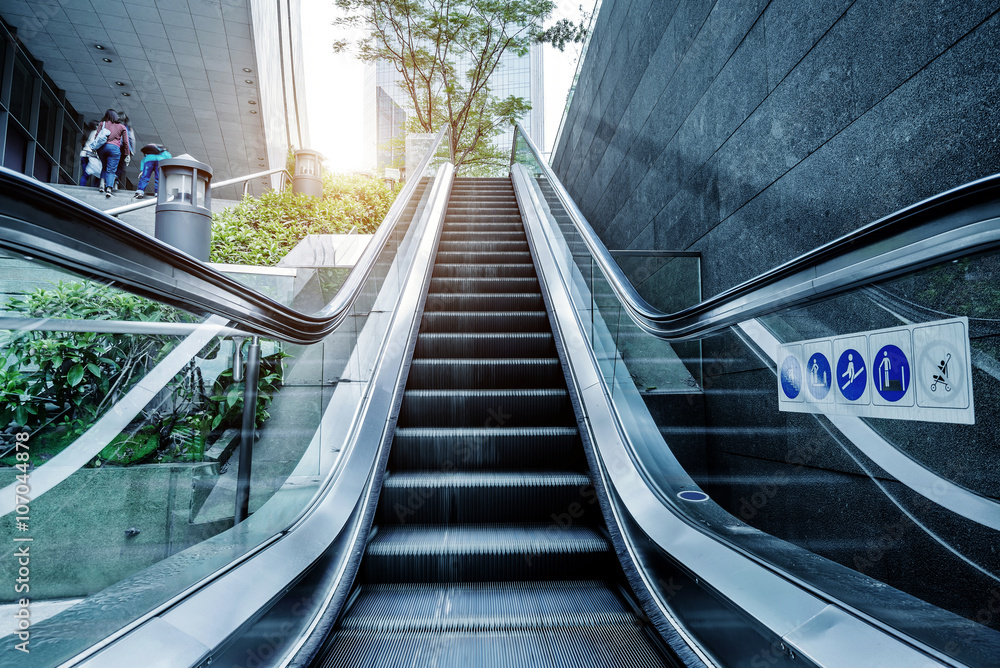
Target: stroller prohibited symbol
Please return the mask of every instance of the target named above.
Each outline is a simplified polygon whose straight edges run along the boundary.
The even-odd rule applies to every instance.
[[[937,371],[932,374],[933,381],[930,387],[931,391],[936,392],[939,384],[943,385],[944,391],[951,392],[951,386],[948,381],[949,374],[948,371],[948,367],[952,357],[950,353],[946,353],[946,358],[937,365]]]

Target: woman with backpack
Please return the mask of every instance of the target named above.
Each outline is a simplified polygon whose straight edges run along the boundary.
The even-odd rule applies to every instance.
[[[98,149],[98,155],[103,164],[104,168],[99,186],[99,190],[103,192],[108,199],[112,196],[112,186],[116,177],[118,164],[123,152],[127,155],[130,149],[128,133],[126,126],[120,123],[118,113],[113,109],[108,109],[105,113],[99,126],[98,137],[105,128],[109,133],[106,140]]]

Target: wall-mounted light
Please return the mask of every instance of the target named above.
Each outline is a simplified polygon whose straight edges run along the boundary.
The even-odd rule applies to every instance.
[[[106,63],[110,63],[113,62],[112,59],[106,57],[101,59]]]
[[[249,84],[253,84],[253,80],[249,79],[245,79],[245,83]]]
[[[243,68],[243,71],[248,73],[252,71],[250,68]]]
[[[120,81],[116,81],[115,84],[119,86],[124,86],[126,85],[125,82]]]
[[[250,110],[251,115],[252,114],[256,114],[258,112],[255,110]]]
[[[257,102],[253,100],[249,100],[248,103],[252,105],[256,105],[257,103]]]
[[[95,44],[95,48],[98,50],[105,50],[106,48],[106,47],[100,44]]]
[[[123,92],[122,95],[126,97],[130,97],[130,93],[128,92]]]

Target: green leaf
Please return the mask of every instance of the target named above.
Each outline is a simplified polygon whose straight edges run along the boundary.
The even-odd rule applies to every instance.
[[[74,387],[80,383],[84,375],[84,367],[79,364],[75,364],[70,370],[67,375],[67,381],[70,387]]]

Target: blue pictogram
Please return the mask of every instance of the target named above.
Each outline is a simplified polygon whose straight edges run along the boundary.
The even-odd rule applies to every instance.
[[[866,368],[864,359],[858,351],[853,349],[847,349],[841,355],[837,364],[837,382],[843,396],[850,401],[856,401],[863,395],[867,384]]]
[[[781,367],[780,381],[783,393],[790,399],[796,399],[801,391],[801,368],[798,359],[793,355],[789,355],[784,360]]]
[[[808,376],[808,381],[807,385],[810,393],[815,399],[820,400],[824,399],[830,391],[831,385],[831,369],[830,364],[826,357],[821,353],[816,352],[810,357],[807,364]]]
[[[906,356],[899,347],[889,344],[880,349],[873,360],[874,386],[884,400],[891,402],[899,401],[906,394],[911,378],[910,364]]]

